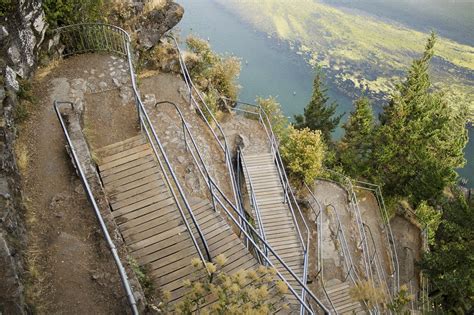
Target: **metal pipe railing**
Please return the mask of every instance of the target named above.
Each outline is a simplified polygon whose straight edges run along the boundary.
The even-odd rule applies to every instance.
[[[212,261],[206,241],[183,191],[171,166],[169,160],[157,135],[152,126],[151,121],[142,102],[137,88],[135,74],[132,59],[130,35],[121,28],[111,25],[96,23],[86,23],[62,27],[55,30],[60,36],[67,34],[65,38],[70,39],[72,32],[74,38],[81,37],[81,46],[77,46],[76,42],[68,41],[71,46],[65,45],[66,56],[83,53],[100,51],[113,52],[127,59],[137,110],[138,117],[141,128],[145,131],[147,138],[151,145],[156,158],[157,158],[166,180],[168,180],[168,186],[173,194],[179,211],[184,215],[181,205],[177,200],[177,195],[169,179],[166,171],[156,148],[157,144],[163,158],[166,166],[169,172],[180,197],[196,229],[206,253],[207,261]],[[106,37],[105,42],[113,46],[106,47],[98,44],[98,40],[91,43],[84,39],[83,34],[85,31],[89,39],[96,38],[92,35],[108,34],[112,37]],[[206,260],[204,257],[185,216],[183,218],[190,234],[191,238],[204,265]],[[99,29],[103,29],[102,33],[95,32]],[[115,41],[110,41],[110,38],[115,38]]]
[[[310,245],[310,234],[308,226],[295,197],[287,176],[284,165],[279,152],[279,145],[276,137],[273,132],[272,126],[267,114],[261,106],[239,101],[235,101],[236,104],[241,104],[253,107],[258,109],[258,112],[244,111],[247,113],[257,115],[259,121],[262,125],[269,141],[271,150],[277,169],[282,187],[284,192],[285,200],[288,205],[296,230],[302,246],[304,255],[303,276],[304,281],[307,281],[308,273],[308,264],[309,262],[308,249]],[[297,212],[300,217],[306,231],[306,242],[304,242],[303,238],[296,216],[293,203],[296,207]],[[239,108],[234,107],[234,111],[239,111]],[[231,101],[230,99],[226,99]]]
[[[326,289],[324,279],[324,271],[322,255],[322,246],[323,248],[322,242],[323,234],[322,236],[323,228],[323,213],[322,206],[306,183],[304,183],[305,188],[309,193],[312,198],[318,206],[318,210],[317,213],[310,201],[308,201],[309,208],[315,216],[315,221],[318,237],[317,263],[318,267],[317,278],[319,274],[321,281],[321,286],[326,297],[331,307],[335,314],[337,314],[335,307]]]
[[[180,118],[183,124],[183,132],[186,131],[196,153],[192,155],[194,162],[197,164],[201,163],[203,168],[203,172],[200,172],[201,176],[208,177],[209,179],[208,184],[215,188],[209,190],[211,194],[227,215],[245,236],[248,241],[254,246],[259,253],[261,258],[266,261],[266,265],[275,266],[270,261],[268,257],[268,250],[273,254],[283,267],[302,286],[302,291],[308,292],[309,290],[291,269],[271,247],[266,241],[254,228],[241,213],[226,196],[216,184],[211,175],[210,176],[206,166],[203,162],[200,151],[188,126],[179,108],[175,107]],[[308,293],[323,310],[326,310],[319,300],[311,292]],[[295,294],[295,291],[288,282],[277,269],[277,271],[282,279],[289,287],[291,292]],[[262,250],[250,235],[250,233],[257,235],[258,240],[264,248]],[[310,312],[310,308],[303,302],[300,306]],[[227,209],[230,208],[237,214],[237,218]],[[187,141],[185,144],[190,151],[191,147]],[[305,299],[297,296],[296,296],[301,303]],[[242,222],[246,225],[244,226],[238,222]],[[167,102],[158,102],[161,103],[173,103],[165,101]]]
[[[391,227],[387,211],[385,205],[383,196],[379,185],[374,184],[362,181],[354,181],[358,185],[354,187],[363,189],[368,190],[374,193],[382,215],[385,227],[386,227],[385,231],[389,242],[389,248],[391,259],[392,268],[394,271],[393,278],[394,276],[393,294],[395,295],[398,291],[400,286],[399,281],[399,264],[395,241]]]
[[[115,52],[114,49],[118,50],[116,53],[127,58],[131,77],[133,93],[135,97],[140,126],[145,129],[146,134],[156,156],[159,157],[155,144],[156,143],[164,159],[166,166],[191,217],[196,224],[195,225],[202,239],[203,245],[207,248],[205,240],[195,219],[191,209],[181,188],[164,149],[156,133],[146,110],[142,102],[137,88],[135,75],[132,60],[132,54],[130,44],[130,36],[122,29],[117,27],[104,24],[93,24],[89,23],[63,27],[57,30],[58,33],[65,32],[72,32],[74,27],[82,30],[90,26],[95,30],[102,28],[104,34],[109,30],[113,32],[122,39],[122,45],[115,45],[111,47],[98,46],[97,50],[102,51]],[[307,294],[321,309],[326,315],[329,311],[306,286],[306,278],[303,282],[286,264],[278,255],[261,237],[253,227],[247,220],[238,207],[238,203],[233,204],[210,177],[210,184],[218,194],[212,193],[221,197],[215,198],[226,214],[228,216],[271,267],[275,266],[254,241],[247,231],[248,230],[256,235],[269,252],[274,255],[277,260],[296,282],[301,286],[303,298],[299,296],[279,270],[277,270],[277,274],[287,285],[290,291],[301,304],[301,309],[313,314],[311,307],[306,304],[304,296]],[[68,55],[72,55],[77,53],[94,52],[94,47],[89,47],[86,49],[78,49],[72,48]],[[224,200],[228,207],[230,207],[237,216],[237,220],[227,208],[221,198]],[[230,155],[226,154],[226,160],[230,163]],[[205,262],[204,257],[200,254],[203,265]],[[224,151],[228,152],[227,146],[225,146]],[[200,252],[199,245],[196,250]],[[193,234],[189,227],[190,234]],[[240,223],[245,224],[245,228]]]
[[[248,192],[251,197],[251,203],[253,208],[255,212],[256,219],[261,235],[262,236],[264,241],[266,241],[266,236],[264,227],[262,223],[261,215],[257,200],[256,198],[252,180],[249,172],[248,171],[247,166],[245,162],[245,157],[243,152],[239,148],[238,153],[238,164],[240,161],[243,169],[243,170],[247,175],[247,177],[249,181],[249,185],[250,191]],[[267,251],[265,248],[265,255],[267,255]]]
[[[243,209],[240,209],[240,204],[238,201],[238,190],[236,178],[232,163],[232,156],[230,152],[228,142],[225,134],[221,126],[213,113],[208,106],[201,93],[196,87],[193,82],[182,53],[176,38],[169,34],[165,35],[172,40],[178,53],[178,57],[182,75],[187,87],[189,95],[189,103],[198,110],[198,112],[203,119],[214,138],[219,145],[223,152],[225,161],[229,174],[232,186],[234,201],[235,199],[235,204],[243,214]],[[193,93],[195,93],[219,132],[222,139],[222,142],[210,124],[199,103],[195,98]]]
[[[368,250],[367,237],[365,234],[365,230],[363,226],[363,222],[359,207],[358,200],[354,191],[352,183],[350,179],[344,175],[339,173],[332,170],[327,169],[325,170],[335,175],[338,180],[337,180],[347,192],[350,200],[350,205],[355,215],[357,225],[360,238],[360,244],[362,249],[364,265],[365,269],[366,277],[372,281],[373,277],[369,262],[369,255]]]
[[[370,262],[371,266],[374,266],[375,268],[376,275],[378,279],[378,283],[382,285],[385,289],[390,301],[392,301],[392,297],[391,292],[386,280],[387,278],[385,270],[382,265],[381,259],[377,249],[374,237],[370,228],[367,224],[364,223],[364,228],[370,233],[366,233],[366,235],[369,235],[372,245],[373,249],[373,253],[371,256],[369,251],[370,258]],[[369,250],[370,252],[370,248],[369,246]]]
[[[122,285],[125,291],[133,314],[139,314],[137,304],[125,269],[118,254],[117,248],[113,242],[101,213],[82,167],[74,146],[65,123],[62,117],[60,110],[60,105],[69,105],[73,109],[73,102],[64,102],[54,101],[54,108],[65,136],[66,140],[71,152],[75,166],[84,188],[87,197],[92,205],[95,214],[107,244],[110,250],[120,275]]]

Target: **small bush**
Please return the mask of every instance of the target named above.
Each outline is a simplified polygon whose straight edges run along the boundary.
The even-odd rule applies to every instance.
[[[288,120],[281,110],[281,106],[274,97],[270,96],[271,97],[265,98],[257,97],[256,102],[264,110],[266,114],[269,119],[271,126],[270,126],[273,130],[276,136],[280,139],[284,139],[287,135]]]
[[[25,100],[29,102],[34,102],[35,100],[33,93],[33,90],[31,82],[28,80],[20,80],[19,83],[19,91],[17,92],[17,96],[18,96],[20,100]]]
[[[226,97],[235,100],[238,93],[238,86],[236,81],[240,72],[240,60],[235,57],[224,57],[212,51],[210,45],[205,41],[193,36],[186,38],[186,43],[191,53],[188,57],[192,61],[189,65],[191,76],[193,80],[205,94],[212,90],[217,91],[218,95]]]
[[[406,307],[414,298],[414,296],[408,293],[408,287],[405,285],[401,285],[399,291],[392,301],[388,306],[389,310],[390,310],[396,314],[410,314],[410,313],[407,309],[406,311]]]
[[[275,280],[276,271],[272,268],[261,266],[254,270],[240,270],[234,274],[230,275],[223,271],[222,268],[226,263],[226,259],[224,255],[220,255],[215,258],[215,263],[206,263],[205,267],[199,259],[193,259],[192,263],[196,270],[197,275],[203,280],[194,281],[186,280],[184,283],[187,288],[191,289],[185,296],[183,301],[177,305],[177,310],[183,314],[189,314],[202,312],[208,314],[270,314],[281,308],[287,308],[287,305],[282,302],[281,297],[288,292],[288,288],[284,282]],[[217,302],[207,306],[203,306],[208,298],[217,298]],[[274,282],[276,285],[276,293],[270,293],[270,288]]]
[[[14,2],[11,0],[0,0],[0,17],[4,17],[6,15],[11,12],[14,7]]]
[[[350,289],[350,295],[353,300],[358,301],[367,305],[370,310],[376,305],[383,305],[387,299],[387,295],[385,291],[380,288],[376,287],[372,281],[368,280],[363,280],[356,283],[354,287]]]
[[[286,164],[291,175],[296,179],[311,184],[322,171],[326,148],[320,131],[312,131],[307,128],[299,130],[290,126],[288,129],[288,135],[282,142],[280,149],[282,157]]]
[[[436,232],[441,222],[442,212],[437,210],[432,207],[428,205],[426,201],[422,201],[418,206],[415,211],[416,215],[417,215],[421,225],[427,230],[428,238],[428,243],[432,246],[435,242],[435,238]]]
[[[154,284],[150,277],[149,277],[147,268],[144,267],[139,265],[137,261],[133,258],[128,256],[128,260],[131,268],[134,272],[144,292],[147,297],[151,296],[155,293],[155,289]]]

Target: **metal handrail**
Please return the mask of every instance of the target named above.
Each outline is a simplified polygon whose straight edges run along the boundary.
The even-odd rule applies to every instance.
[[[250,231],[256,235],[259,240],[278,261],[297,283],[302,287],[302,291],[309,295],[314,302],[322,309],[325,314],[330,314],[330,311],[326,307],[312,292],[306,285],[293,271],[281,258],[273,249],[269,244],[264,241],[262,237],[239,211],[232,205],[229,206],[237,215]],[[303,308],[311,314],[313,314],[313,312],[309,306],[304,302],[304,298],[298,295],[282,274],[275,267],[271,261],[258,246],[250,236],[245,228],[240,225],[238,221],[222,203],[219,197],[217,200],[220,204],[225,212],[244,234],[245,236],[252,244],[267,262],[267,264],[276,269],[278,275],[285,283],[289,288],[292,293],[298,300]],[[228,198],[217,188],[217,190],[224,199]],[[230,205],[230,200],[226,202]]]
[[[85,191],[90,203],[91,203],[103,234],[113,257],[120,275],[122,285],[124,288],[133,314],[139,314],[137,304],[125,269],[122,264],[116,247],[113,242],[101,213],[82,167],[71,139],[65,123],[62,117],[59,106],[67,104],[73,108],[73,102],[64,102],[54,101],[54,108],[65,136],[77,170]]]
[[[373,277],[370,266],[369,261],[370,260],[368,250],[367,237],[365,234],[365,230],[363,226],[363,222],[359,206],[357,197],[353,189],[352,181],[346,176],[330,169],[325,170],[336,175],[338,179],[341,178],[343,179],[338,181],[346,190],[350,199],[350,205],[352,208],[355,215],[362,247],[364,265],[367,278],[372,279]]]
[[[360,281],[360,278],[356,271],[347,243],[344,231],[342,228],[342,224],[340,220],[339,215],[336,209],[333,204],[327,204],[326,209],[332,208],[334,214],[335,212],[338,229],[336,235],[342,248],[343,261],[346,268],[347,272],[344,278],[344,283],[348,277],[350,278],[352,283],[355,285]],[[304,184],[309,194],[319,207],[319,211],[318,215],[321,217],[320,222],[320,231],[322,228],[322,217],[323,213],[321,204],[312,191],[305,182]],[[318,245],[318,259],[321,263],[320,262],[321,276],[321,282],[324,283],[324,270],[322,260],[322,245]],[[315,209],[309,201],[309,204],[313,212],[315,213]],[[364,301],[363,303],[367,310],[369,310],[368,304]],[[332,302],[328,296],[327,292],[325,292],[328,300],[332,306]],[[319,235],[319,238],[322,239],[322,230]],[[322,289],[325,290],[324,284]],[[349,262],[347,261],[347,257],[349,258]],[[372,313],[371,311],[368,312]]]
[[[192,210],[186,198],[183,190],[169,162],[169,160],[157,135],[153,127],[150,119],[142,102],[137,88],[136,81],[132,59],[130,36],[126,31],[118,27],[106,24],[96,23],[85,23],[83,24],[78,24],[62,27],[55,30],[58,34],[68,33],[73,32],[75,28],[79,28],[79,32],[75,38],[81,38],[81,45],[87,44],[88,48],[85,50],[75,50],[76,47],[70,47],[73,52],[68,52],[67,56],[80,53],[95,52],[94,48],[98,46],[98,51],[114,52],[127,59],[129,65],[129,69],[139,120],[140,126],[145,130],[147,138],[151,145],[154,153],[160,164],[160,167],[163,167],[162,163],[155,145],[156,143],[164,159],[167,168],[172,178],[185,207],[189,214],[198,233],[207,255],[207,262],[212,260],[206,241]],[[82,31],[90,26],[93,31],[101,29],[103,32],[94,35],[103,35],[107,46],[112,43],[112,47],[99,45],[100,41],[94,41],[98,38],[94,38],[93,47],[90,47],[88,42],[82,36]],[[206,261],[187,221],[185,215],[183,218],[203,265]],[[120,35],[119,39],[122,41],[121,46],[116,43],[106,39],[113,38],[113,34],[107,33],[108,30]],[[170,189],[176,201],[178,201],[172,185],[169,184]],[[180,203],[176,202],[179,211],[184,215]],[[168,180],[166,171],[162,168],[164,176]],[[147,125],[151,128],[149,132]]]
[[[242,167],[246,174],[247,174],[247,178],[249,179],[249,185],[250,189],[249,194],[251,195],[252,205],[256,215],[257,222],[261,235],[262,236],[264,241],[266,241],[266,236],[264,227],[262,223],[261,215],[257,200],[256,198],[252,180],[249,171],[248,173],[247,165],[246,165],[244,153],[239,148],[238,153],[238,162],[241,162]],[[267,251],[265,248],[265,255],[267,255]]]
[[[170,34],[165,35],[172,40],[178,53],[178,57],[181,71],[189,93],[189,103],[198,110],[198,112],[203,119],[214,138],[221,148],[223,152],[226,165],[228,169],[229,175],[231,182],[234,196],[235,204],[243,214],[243,209],[240,209],[240,204],[238,200],[238,191],[236,178],[232,163],[232,158],[226,136],[221,126],[213,113],[210,109],[203,97],[200,91],[193,82],[180,48],[178,42],[175,37]],[[209,123],[199,103],[195,98],[193,92],[197,95],[200,101],[220,133],[221,140]]]
[[[322,239],[323,217],[323,212],[322,207],[320,203],[316,198],[306,183],[303,183],[312,198],[318,206],[318,213],[314,208],[311,202],[308,202],[309,207],[315,216],[315,223],[317,228],[318,234],[318,246],[317,259],[318,269],[317,276],[321,274],[321,284],[322,288],[327,300],[328,300],[333,311],[337,314],[335,307],[326,289],[324,279],[324,272],[322,254]],[[319,219],[319,224],[318,222]]]
[[[391,259],[392,268],[394,271],[394,279],[393,292],[394,296],[399,290],[399,265],[398,256],[395,243],[395,239],[392,231],[387,211],[385,205],[383,196],[379,185],[374,184],[362,181],[354,180],[355,184],[360,184],[354,187],[371,191],[374,193],[378,204],[381,211],[386,229],[385,230],[389,243],[389,248]]]
[[[370,263],[375,266],[376,275],[377,275],[380,284],[384,286],[388,295],[390,301],[393,301],[389,286],[388,285],[386,280],[387,278],[385,270],[382,266],[380,255],[379,256],[378,252],[372,232],[370,228],[367,224],[363,223],[365,228],[369,233],[368,234],[372,242],[372,246],[374,250],[373,254],[370,258]],[[370,247],[369,246],[369,251],[370,251]],[[369,253],[370,256],[370,252]]]
[[[268,259],[268,250],[273,254],[283,267],[301,286],[303,291],[307,292],[318,305],[327,313],[329,312],[325,307],[296,275],[292,270],[271,247],[247,220],[221,190],[216,184],[211,175],[204,175],[209,174],[204,163],[202,163],[204,171],[199,173],[203,176],[209,179],[208,184],[214,188],[209,190],[212,196],[243,234],[246,238],[256,249],[259,253],[261,258],[266,261],[266,264],[274,267],[274,264]],[[192,144],[198,156],[192,154],[193,159],[197,165],[198,161],[202,161],[201,155],[200,151],[188,126],[183,115],[177,107],[175,107],[183,124],[183,129],[187,132]],[[312,314],[309,306],[304,303],[304,298],[299,297],[296,292],[277,269],[279,276],[288,286],[293,295],[298,299],[302,307]],[[250,235],[250,233],[254,233],[264,248],[263,251]],[[238,215],[237,219],[228,209],[229,208]],[[185,142],[186,147],[191,150],[191,148],[187,142]],[[246,225],[244,227],[238,222],[242,222]]]
[[[234,101],[237,104],[244,104],[258,109],[258,113],[253,113],[249,111],[245,111],[245,112],[258,115],[259,121],[262,125],[269,140],[274,161],[276,165],[282,187],[284,191],[285,200],[288,205],[299,238],[303,249],[304,258],[303,271],[303,279],[306,283],[308,275],[308,266],[309,260],[308,251],[310,240],[310,235],[309,228],[299,206],[286,174],[284,165],[279,152],[279,145],[276,136],[274,135],[271,123],[264,109],[260,105],[247,103],[240,101]],[[303,223],[306,231],[306,243],[305,243],[298,223],[296,218],[295,211],[292,204],[294,204]],[[234,107],[234,111],[239,111],[239,108]],[[228,100],[232,101],[231,99],[225,98]]]

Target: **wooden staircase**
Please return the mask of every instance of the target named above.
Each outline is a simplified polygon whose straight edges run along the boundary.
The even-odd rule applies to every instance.
[[[147,270],[158,288],[164,291],[170,291],[172,304],[178,302],[188,290],[183,286],[183,280],[188,279],[193,280],[197,277],[191,264],[191,259],[199,256],[169,188],[163,179],[162,172],[152,150],[141,135],[97,150],[100,175],[115,219],[132,257]],[[256,268],[259,264],[243,244],[224,219],[215,211],[207,200],[193,199],[189,203],[207,242],[212,259],[223,253],[228,259],[222,270],[232,274],[242,269]],[[188,223],[193,224],[189,214],[183,207]],[[196,233],[195,238],[202,244]]]
[[[303,249],[288,206],[285,202],[284,193],[280,180],[277,168],[274,162],[272,153],[265,154],[247,155],[243,156],[247,171],[243,170],[246,182],[247,190],[250,194],[250,179],[254,190],[255,196],[261,216],[262,225],[265,232],[265,236],[267,241],[270,245],[295,274],[302,279],[304,263]],[[281,265],[273,255],[269,256],[276,267],[289,281],[292,286],[297,292],[301,292],[301,287],[293,277]],[[292,296],[289,302],[297,303],[296,298]],[[254,218],[256,218],[255,209],[252,209]]]
[[[366,313],[363,307],[360,302],[354,301],[350,295],[350,291],[351,287],[348,282],[342,282],[334,279],[330,280],[326,286],[326,290],[330,299],[336,310],[337,314],[364,314]]]

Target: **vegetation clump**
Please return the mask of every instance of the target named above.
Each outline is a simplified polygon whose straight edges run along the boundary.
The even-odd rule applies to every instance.
[[[393,298],[392,302],[388,304],[388,309],[394,313],[397,314],[410,314],[410,311],[406,309],[408,304],[412,301],[413,301],[414,297],[413,295],[409,294],[407,285],[401,285],[399,291],[395,297]]]
[[[151,297],[153,296],[155,292],[155,288],[152,280],[149,276],[149,274],[147,268],[139,265],[137,261],[133,258],[132,257],[128,257],[128,261],[131,268],[137,277],[138,280],[144,292],[147,297]]]
[[[396,92],[380,117],[380,125],[377,129],[374,139],[374,169],[379,181],[384,183],[384,187],[390,194],[410,197],[411,201],[416,205],[423,200],[428,200],[440,195],[445,187],[454,184],[457,177],[456,168],[462,167],[465,161],[463,155],[463,149],[467,141],[467,132],[465,125],[467,119],[465,111],[452,111],[441,93],[432,92],[428,72],[429,63],[434,53],[436,38],[433,33],[427,42],[423,56],[419,59],[414,60],[405,81],[397,87]]]
[[[271,124],[267,127],[272,129],[276,136],[281,139],[285,138],[287,134],[287,130],[289,123],[287,117],[282,113],[281,106],[278,102],[275,97],[270,96],[267,98],[257,97],[256,102],[261,108],[265,113],[268,118],[268,122]],[[267,123],[265,120],[264,122],[266,125]]]
[[[350,115],[347,121],[343,126],[345,133],[342,139],[338,142],[337,149],[340,161],[346,174],[353,177],[361,177],[366,178],[370,177],[372,169],[371,168],[373,147],[373,143],[372,139],[374,132],[375,125],[374,118],[370,102],[367,98],[360,98],[354,104],[355,109]]]
[[[14,7],[14,1],[10,0],[0,0],[0,18],[5,16],[6,15],[11,12]]]
[[[43,0],[43,7],[46,17],[46,19],[51,29],[67,25],[88,22],[96,22],[103,21],[104,17],[104,0]]]
[[[429,293],[431,299],[441,312],[459,314],[468,313],[474,306],[474,229],[474,200],[468,201],[460,191],[455,190],[452,197],[445,197],[443,201],[439,203],[442,209],[442,215],[438,227],[434,233],[434,239],[431,243],[429,251],[425,252],[420,265],[424,274],[429,278],[431,289]]]
[[[290,126],[288,129],[288,136],[282,141],[281,148],[281,154],[291,175],[296,179],[308,183],[312,183],[321,172],[323,165],[323,161],[325,156],[326,146],[319,130],[313,131],[308,128],[305,128],[300,130]]]
[[[284,282],[275,279],[276,269],[260,266],[256,269],[241,270],[233,274],[228,274],[222,269],[227,260],[225,256],[221,254],[215,258],[215,263],[207,263],[203,264],[200,259],[193,259],[192,264],[196,271],[196,275],[199,280],[185,280],[184,284],[186,288],[190,289],[185,296],[183,301],[177,305],[177,310],[182,314],[189,314],[202,312],[206,314],[270,314],[279,309],[288,307],[282,300],[283,295],[288,292],[288,288]],[[276,291],[270,291],[273,284],[275,284]],[[208,302],[217,300],[210,305],[206,305]]]
[[[352,299],[360,302],[366,305],[369,310],[378,305],[383,305],[387,299],[387,293],[383,289],[376,287],[372,281],[368,280],[362,280],[357,282],[355,286],[350,289],[349,293]]]
[[[186,38],[186,43],[191,53],[186,56],[186,62],[189,66],[192,79],[198,86],[205,96],[205,100],[213,113],[224,106],[220,101],[223,96],[232,100],[236,100],[238,91],[238,86],[236,81],[240,73],[240,60],[235,57],[225,57],[213,52],[209,44],[205,41],[193,36]]]

